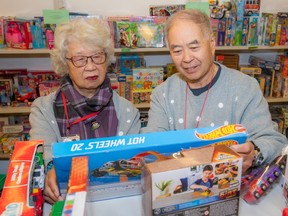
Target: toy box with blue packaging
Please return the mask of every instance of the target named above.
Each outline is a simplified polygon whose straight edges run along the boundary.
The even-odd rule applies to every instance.
[[[181,157],[163,161],[159,161],[151,163],[145,165],[142,174],[142,183],[144,192],[142,198],[145,216],[160,215],[167,215],[171,216],[182,215],[221,215],[225,216],[232,215],[238,215],[242,164],[242,157],[226,146],[219,145],[217,146],[210,146],[202,148],[181,151]]]
[[[127,196],[138,195],[142,193],[141,186],[141,171],[144,163],[148,163],[172,158],[178,154],[183,149],[197,148],[212,145],[232,145],[245,143],[247,136],[246,129],[241,125],[235,124],[217,127],[190,129],[175,131],[159,132],[102,138],[65,142],[54,143],[52,146],[52,153],[53,161],[60,190],[64,195],[66,194],[72,158],[85,155],[88,155],[88,167],[89,183],[87,197],[87,201],[93,201],[116,198]]]

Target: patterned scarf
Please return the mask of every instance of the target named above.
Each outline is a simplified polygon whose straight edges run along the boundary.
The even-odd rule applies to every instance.
[[[71,80],[68,75],[62,78],[60,82],[60,88],[56,94],[56,99],[54,103],[54,111],[57,123],[62,137],[71,136],[76,134],[80,136],[80,139],[86,139],[100,137],[104,137],[115,136],[117,132],[118,121],[114,105],[112,98],[113,94],[111,86],[110,80],[107,76],[104,81],[96,95],[89,99],[83,96],[74,88]],[[64,107],[62,99],[62,93],[65,95],[67,107],[69,123],[71,123],[80,118],[90,114],[99,111],[98,115],[89,118],[76,124],[72,124],[69,130],[68,127],[67,118],[65,114]],[[95,128],[95,124],[97,125]]]

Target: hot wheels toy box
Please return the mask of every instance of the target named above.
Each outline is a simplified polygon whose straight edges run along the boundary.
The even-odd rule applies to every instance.
[[[168,160],[153,162],[145,165],[142,174],[142,184],[144,189],[143,204],[145,216],[156,215],[210,215],[213,211],[213,215],[238,215],[239,198],[241,181],[242,158],[228,147],[219,145],[214,147],[211,146],[198,149],[192,149],[181,152],[181,157]]]
[[[140,182],[143,163],[147,163],[172,158],[172,154],[176,153],[183,149],[196,148],[211,145],[226,145],[241,144],[246,141],[247,135],[245,128],[239,124],[217,127],[190,129],[177,131],[159,132],[103,138],[66,142],[54,143],[52,146],[52,153],[54,165],[60,189],[65,195],[70,171],[72,157],[87,155],[88,159],[89,186],[88,187],[87,201],[93,201],[141,194],[141,186]]]
[[[44,141],[38,140],[34,140],[32,141],[16,141],[14,150],[12,156],[11,156],[7,174],[2,193],[0,199],[0,215],[15,215],[20,216],[29,215],[42,216],[44,199],[42,195],[42,191],[44,187],[44,166],[42,158],[36,156],[38,150],[42,151],[41,147]],[[42,175],[38,175],[40,171]]]

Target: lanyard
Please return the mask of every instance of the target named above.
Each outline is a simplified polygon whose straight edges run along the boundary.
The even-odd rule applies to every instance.
[[[95,112],[92,113],[77,119],[71,123],[69,121],[67,106],[66,99],[65,95],[64,95],[62,91],[62,95],[61,93],[63,103],[64,109],[67,125],[67,129],[70,129],[71,126],[78,123],[90,118],[94,116],[97,116],[99,113],[99,111]]]
[[[203,103],[199,114],[199,118],[197,120],[196,127],[197,129],[201,120],[202,114],[207,100],[210,89],[213,79],[213,77],[212,77],[210,82],[208,86],[208,89],[206,93],[205,98]],[[188,94],[188,89],[189,87],[187,81],[186,83],[186,93],[185,98],[184,119],[184,129],[186,129],[186,120],[187,110]]]

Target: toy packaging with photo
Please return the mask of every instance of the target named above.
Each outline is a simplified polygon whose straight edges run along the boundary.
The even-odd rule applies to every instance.
[[[217,127],[190,129],[177,131],[159,132],[102,138],[66,142],[54,143],[52,146],[52,155],[58,183],[62,193],[66,193],[72,158],[80,156],[87,155],[89,167],[88,169],[89,181],[87,197],[87,201],[92,201],[116,198],[126,196],[138,195],[142,193],[140,181],[141,177],[141,172],[144,162],[147,163],[170,158],[172,154],[176,153],[183,149],[196,148],[211,145],[226,145],[241,144],[245,142],[247,137],[247,133],[244,127],[236,124]]]
[[[151,163],[145,165],[144,171],[142,173],[142,182],[144,190],[143,201],[144,211],[145,215],[169,215],[173,216],[180,215],[210,215],[213,211],[213,215],[238,215],[240,189],[242,164],[242,158],[228,147],[223,145],[218,145],[195,149],[185,150],[180,152],[180,157],[168,160],[159,161]]]

